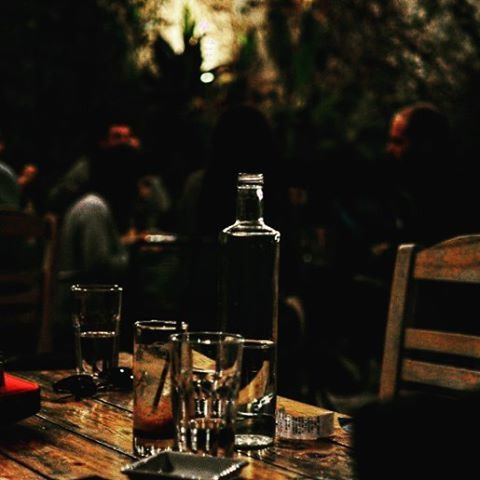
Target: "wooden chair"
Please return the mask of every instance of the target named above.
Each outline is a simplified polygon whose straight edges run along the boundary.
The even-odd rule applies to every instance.
[[[47,215],[44,219],[28,213],[4,210],[0,212],[0,328],[4,333],[7,329],[6,324],[2,325],[2,320],[10,325],[17,320],[22,327],[25,338],[35,336],[32,342],[37,353],[45,353],[51,351],[52,334],[51,327],[53,308],[55,258],[57,235],[57,225],[55,217]],[[3,347],[9,346],[10,338],[0,338]]]
[[[415,312],[417,287],[421,280],[470,284],[480,284],[480,234],[453,238],[425,249],[421,249],[413,244],[399,246],[391,293],[380,385],[380,399],[385,400],[397,397],[403,385],[425,386],[429,389],[438,389],[447,392],[480,390],[480,372],[470,366],[458,365],[457,359],[468,360],[473,365],[480,357],[480,338],[474,335],[413,328]],[[419,354],[433,356],[435,361],[425,361]]]

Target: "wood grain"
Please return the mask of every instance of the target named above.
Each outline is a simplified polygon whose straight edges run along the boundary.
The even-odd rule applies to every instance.
[[[282,467],[303,476],[311,476],[315,478],[327,478],[333,480],[343,480],[353,478],[353,471],[352,462],[349,449],[332,443],[327,440],[311,441],[279,441],[273,448],[258,452],[250,452],[251,456],[273,465]]]
[[[98,475],[112,479],[126,479],[120,472],[121,468],[132,461],[131,457],[120,453],[88,440],[68,431],[57,425],[38,417],[33,417],[3,430],[0,440],[0,452],[27,467],[47,477],[68,480],[90,475]]]
[[[397,394],[397,387],[399,379],[401,352],[403,340],[403,334],[406,324],[410,321],[413,313],[414,293],[411,292],[411,279],[413,267],[414,256],[416,249],[415,245],[412,244],[408,245],[401,245],[398,250],[392,285],[388,316],[380,383],[380,390],[379,395],[381,400],[392,398]]]
[[[417,284],[423,280],[430,280],[454,283],[480,283],[480,235],[469,235],[450,239],[428,248],[420,249],[415,245],[403,245],[399,247],[395,268],[391,294],[380,386],[380,399],[385,400],[393,398],[399,393],[402,381],[410,382],[459,391],[475,390],[480,386],[480,371],[456,367],[451,355],[480,360],[480,337],[476,336],[437,331],[431,331],[413,328],[415,309]],[[434,363],[427,361],[417,361],[411,358],[419,355],[418,351],[429,352]]]
[[[33,379],[43,386],[42,396],[44,400],[40,417],[56,423],[61,426],[88,439],[99,442],[103,445],[127,454],[131,454],[132,434],[132,414],[115,408],[111,404],[99,401],[99,399],[85,399],[81,401],[55,402],[54,399],[63,397],[52,392],[50,386],[52,378],[62,378],[73,372],[58,371],[51,375],[47,372],[34,372],[23,375],[28,378]],[[267,478],[272,480],[284,478],[295,478],[297,475],[282,468],[264,464],[260,461],[251,458],[251,465],[243,471],[241,477],[246,479]],[[116,392],[120,396],[129,396],[124,393]]]
[[[42,398],[42,407],[39,417],[58,424],[72,432],[76,432],[84,437],[93,439],[121,452],[128,454],[132,454],[132,412],[119,410],[115,405],[94,399],[84,399],[76,401],[71,397],[61,394],[57,394],[52,391],[49,375],[44,372],[33,372],[26,377],[37,382],[42,388],[41,392]],[[63,374],[58,371],[52,376],[56,377]],[[123,397],[131,396],[122,392]]]
[[[23,466],[0,454],[0,480],[44,480],[49,478],[38,474]]]
[[[430,363],[407,359],[403,362],[402,375],[402,379],[407,382],[418,383],[459,391],[474,391],[480,389],[480,372],[475,370],[468,369]]]
[[[42,409],[39,415],[10,428],[7,438],[0,439],[0,454],[11,456],[16,461],[8,463],[8,474],[15,478],[13,471],[20,468],[34,470],[28,478],[75,478],[95,474],[108,479],[125,478],[120,472],[121,466],[131,462],[132,408],[131,394],[119,392],[104,393],[98,398],[75,401],[61,401],[62,395],[55,394],[51,389],[52,382],[72,374],[73,371],[55,371],[25,372],[21,375],[42,385]],[[272,448],[247,454],[237,454],[249,460],[249,465],[243,470],[240,478],[245,479],[273,480],[307,478],[329,478],[337,480],[344,480],[352,478],[349,435],[338,427],[331,438],[312,442],[280,441]],[[278,396],[278,404],[295,414],[318,415],[329,411]]]
[[[298,479],[298,474],[294,472],[274,466],[259,460],[252,458],[248,458],[249,463],[241,472],[240,479],[249,480],[275,480]],[[245,459],[245,455],[239,455],[240,458]]]
[[[454,238],[433,246],[433,247],[422,250],[417,256],[414,277],[418,279],[429,280],[441,280],[455,282],[480,283],[480,235],[468,235]]]
[[[405,334],[405,348],[410,349],[465,356],[480,359],[480,338],[475,336],[426,330],[407,328]]]

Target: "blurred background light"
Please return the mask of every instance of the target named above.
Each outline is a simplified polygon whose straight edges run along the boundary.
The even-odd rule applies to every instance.
[[[201,82],[206,84],[211,83],[214,81],[215,77],[213,73],[211,72],[204,72],[200,77]]]

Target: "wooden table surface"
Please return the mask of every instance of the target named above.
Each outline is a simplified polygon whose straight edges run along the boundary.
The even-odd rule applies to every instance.
[[[65,395],[55,394],[52,390],[52,382],[72,374],[73,371],[53,371],[23,372],[15,375],[35,381],[42,386],[42,408],[38,414],[16,424],[0,429],[0,480],[67,479],[128,479],[120,471],[122,467],[136,460],[132,453],[132,394],[119,392],[104,392],[94,399],[65,400]],[[307,479],[344,480],[353,478],[351,456],[351,447],[349,435],[339,425],[336,417],[334,435],[327,439],[305,442],[279,441],[271,448],[239,455],[248,459],[249,464],[242,470],[240,479]],[[287,406],[310,413],[313,407],[279,397],[278,406]]]

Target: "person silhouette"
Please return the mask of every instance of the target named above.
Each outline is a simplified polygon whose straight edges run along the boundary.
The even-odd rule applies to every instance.
[[[0,161],[0,209],[19,209],[20,205],[20,187],[17,181],[17,178],[13,170],[6,164]]]
[[[90,165],[88,182],[85,186],[85,193],[67,210],[62,225],[59,246],[59,281],[57,291],[57,314],[55,318],[56,326],[54,344],[60,350],[68,349],[73,340],[69,317],[71,305],[70,286],[77,283],[110,284],[124,285],[128,278],[129,258],[128,244],[136,240],[135,235],[131,235],[131,220],[137,192],[137,184],[140,173],[138,169],[140,153],[136,147],[122,143],[117,145],[101,147]]]
[[[17,177],[13,169],[6,163],[2,161],[2,158],[6,149],[6,144],[1,129],[0,132],[0,209],[4,208],[11,209],[19,209],[21,196],[20,188]]]
[[[191,212],[186,215],[195,222],[187,228],[196,240],[190,277],[190,284],[187,294],[191,300],[185,303],[192,307],[191,315],[187,313],[202,328],[216,328],[218,252],[217,242],[220,231],[235,221],[237,175],[241,172],[263,173],[265,180],[265,221],[274,227],[279,228],[282,192],[275,163],[276,155],[271,127],[263,114],[255,108],[241,105],[228,109],[219,118],[212,137],[210,161],[204,172],[195,172],[191,179],[187,180],[188,192],[184,192],[183,201],[196,211],[193,215]],[[196,198],[188,200],[191,195]]]
[[[411,241],[431,243],[462,232],[465,224],[465,208],[464,199],[456,185],[459,175],[456,165],[450,125],[447,116],[430,103],[420,102],[401,109],[393,116],[386,148],[387,153],[390,157],[397,184],[397,201],[396,222],[399,228],[399,238],[400,242]]]

